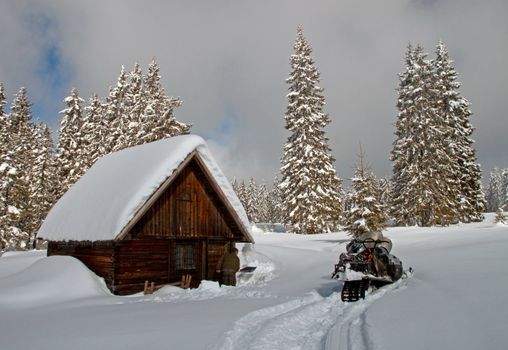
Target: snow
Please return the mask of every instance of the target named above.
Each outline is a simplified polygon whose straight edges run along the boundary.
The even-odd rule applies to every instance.
[[[249,232],[249,222],[242,206],[227,179],[217,165],[204,140],[196,135],[183,135],[130,148],[110,154],[100,159],[53,207],[40,228],[38,237],[50,240],[85,240],[94,241],[115,239],[137,212],[166,179],[168,179],[189,154],[196,150],[211,174],[237,214],[246,231]]]
[[[493,224],[493,214],[481,223],[429,228],[409,227],[389,228],[383,233],[393,241],[393,253],[402,260],[405,267],[413,266],[414,274],[369,294],[366,299],[355,303],[345,303],[340,300],[341,282],[330,278],[333,268],[348,239],[346,233],[303,235],[280,233],[253,233],[257,244],[239,247],[242,266],[258,266],[254,272],[238,276],[238,287],[219,286],[216,282],[204,281],[199,288],[186,290],[168,285],[152,295],[114,296],[105,290],[102,280],[94,275],[78,261],[69,257],[44,257],[43,252],[7,253],[0,257],[0,337],[4,349],[68,349],[71,343],[73,349],[139,349],[147,346],[168,349],[381,349],[401,350],[412,349],[505,349],[508,341],[508,306],[506,299],[508,264],[508,226]]]

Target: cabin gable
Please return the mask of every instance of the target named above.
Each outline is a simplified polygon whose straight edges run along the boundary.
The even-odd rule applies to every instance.
[[[205,238],[203,237],[243,240],[242,233],[223,200],[214,189],[198,161],[194,156],[177,175],[155,201],[132,227],[124,239],[169,238]]]

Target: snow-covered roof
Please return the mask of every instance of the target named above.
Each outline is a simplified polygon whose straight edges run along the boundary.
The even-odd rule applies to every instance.
[[[249,222],[243,207],[227,179],[217,165],[204,140],[197,135],[183,135],[126,149],[105,156],[96,162],[75,185],[71,187],[53,207],[44,221],[38,233],[38,237],[54,241],[82,240],[95,241],[116,239],[147,201],[193,152],[198,155],[232,209],[237,223],[250,238]]]

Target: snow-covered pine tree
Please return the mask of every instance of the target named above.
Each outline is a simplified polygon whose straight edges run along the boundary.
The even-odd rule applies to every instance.
[[[381,201],[381,194],[378,181],[370,169],[365,163],[365,155],[360,148],[359,160],[354,172],[354,176],[351,180],[353,184],[348,199],[349,209],[344,212],[345,220],[345,225],[344,229],[353,237],[357,237],[362,234],[368,232],[373,232],[382,231],[386,226],[386,222],[388,218],[385,211],[385,207]]]
[[[503,172],[499,167],[494,167],[491,172],[489,177],[489,181],[486,193],[487,209],[488,212],[496,212],[502,205],[506,195],[506,188],[503,188]]]
[[[58,197],[64,194],[84,173],[87,169],[84,159],[86,155],[86,147],[82,130],[83,123],[82,106],[84,100],[80,97],[76,88],[71,89],[71,95],[63,99],[67,107],[60,112],[63,116],[60,125],[59,137],[56,155],[57,166],[59,171],[60,187]]]
[[[282,202],[283,195],[279,186],[280,180],[279,182],[278,176],[275,176],[272,186],[272,188],[268,196],[268,208],[267,210],[269,214],[269,218],[266,222],[277,223],[282,223],[284,215],[283,216],[283,211],[285,207]]]
[[[133,71],[129,75],[129,82],[126,82],[126,77],[123,65],[122,70],[116,87],[124,86],[124,90],[121,103],[122,109],[122,113],[114,119],[112,127],[118,134],[113,150],[116,151],[144,143],[144,139],[142,131],[143,113],[146,107],[147,101],[147,95],[145,90],[143,74],[138,63],[135,63]]]
[[[291,72],[289,77],[286,81],[289,85],[288,104],[285,116],[286,128],[291,134],[284,146],[281,167],[282,180],[279,186],[284,196],[283,202],[286,206],[284,223],[290,225],[295,233],[309,233],[330,232],[337,228],[341,213],[340,180],[337,176],[333,164],[335,160],[328,145],[328,141],[323,130],[330,122],[329,116],[323,112],[325,101],[323,90],[319,85],[320,75],[311,56],[312,49],[304,37],[301,26],[297,32],[297,37],[294,47],[294,53],[290,58]]]
[[[13,166],[11,156],[13,155],[12,142],[12,137],[8,117],[4,110],[6,102],[4,91],[4,86],[0,82],[0,137],[2,141],[0,144],[0,251],[10,250],[24,248],[28,239],[28,235],[19,230],[20,210],[15,207],[13,199],[17,197],[16,193],[18,189],[16,185],[21,184],[16,170]]]
[[[508,168],[504,168],[501,172],[501,179],[502,177],[501,185],[500,202],[500,206],[504,209],[508,207]]]
[[[393,162],[393,181],[394,185],[393,214],[398,224],[426,226],[435,225],[445,225],[456,222],[459,216],[457,205],[458,191],[457,181],[454,177],[452,164],[454,160],[452,156],[453,152],[446,136],[452,133],[447,122],[439,113],[437,80],[430,61],[426,59],[427,54],[423,52],[423,48],[419,45],[414,49],[409,45],[406,57],[406,69],[400,76],[398,91],[399,95],[397,104],[398,116],[391,158]]]
[[[115,87],[110,89],[104,108],[105,110],[105,122],[108,127],[108,132],[105,145],[104,143],[105,150],[105,154],[128,147],[127,146],[129,142],[122,138],[122,135],[128,123],[128,118],[125,103],[125,96],[129,88],[129,84],[127,80],[127,75],[124,66],[122,65],[118,79]]]
[[[379,181],[379,185],[381,196],[381,202],[386,208],[390,208],[391,206],[393,194],[393,185],[391,179],[392,178],[384,177],[386,178],[381,178]]]
[[[459,209],[460,221],[465,222],[478,222],[483,220],[483,212],[485,208],[485,200],[481,182],[481,167],[476,161],[476,153],[473,147],[474,142],[471,138],[474,129],[470,122],[471,115],[470,104],[459,92],[461,84],[457,80],[457,73],[452,65],[453,61],[449,59],[448,49],[441,40],[436,47],[436,57],[432,64],[438,80],[437,86],[439,97],[439,108],[438,112],[448,125],[449,134],[445,135],[452,149],[450,154],[452,158],[452,172],[459,184],[457,201]]]
[[[32,209],[29,205],[30,191],[30,172],[33,164],[34,136],[32,122],[31,105],[25,88],[21,88],[12,103],[10,116],[3,116],[2,139],[3,148],[0,163],[3,170],[1,177],[2,194],[0,211],[4,249],[22,249],[26,248],[30,238],[27,230],[34,214]]]
[[[29,208],[33,213],[31,222],[28,223],[28,231],[35,237],[38,230],[52,205],[55,203],[57,194],[56,192],[59,186],[55,175],[57,170],[55,159],[53,155],[53,143],[49,127],[44,124],[35,125],[35,137],[36,145],[33,155],[33,165],[30,174],[30,187]]]
[[[239,182],[236,189],[236,193],[244,209],[247,214],[249,210],[248,208],[247,193],[247,188],[244,181],[242,180],[240,184]]]
[[[123,129],[124,147],[129,147],[141,144],[145,138],[143,134],[144,129],[142,128],[143,116],[147,103],[147,95],[144,84],[144,79],[141,68],[138,63],[135,63],[133,71],[129,75],[130,80],[128,88],[125,95],[125,107],[127,111],[126,116],[126,122]]]
[[[2,140],[0,143],[0,156],[6,153],[8,148],[7,141],[9,137],[9,132],[7,116],[4,109],[6,103],[6,99],[4,91],[4,85],[0,81],[0,140]]]
[[[261,183],[258,187],[257,196],[257,208],[258,222],[269,223],[271,222],[270,203],[270,192],[267,187],[266,183],[263,179]]]
[[[259,198],[258,187],[254,178],[251,177],[248,184],[246,188],[246,212],[250,222],[256,223],[261,222],[259,216]]]
[[[153,58],[148,67],[148,71],[145,80],[145,86],[146,106],[143,112],[143,116],[142,125],[140,133],[140,139],[141,143],[146,143],[170,137],[189,133],[191,125],[178,122],[174,116],[174,109],[182,105],[182,101],[178,98],[170,97],[166,95],[161,83],[161,78],[159,74],[159,67]]]
[[[495,217],[494,222],[497,223],[507,224],[508,222],[505,214],[504,213],[503,207],[500,207],[496,212],[496,213]]]
[[[4,90],[4,86],[2,82],[0,82],[0,120],[4,121],[5,117],[6,119],[6,115],[4,109],[4,108],[6,104],[6,99]],[[1,124],[0,126],[1,128]]]
[[[19,196],[19,191],[25,190],[18,186],[20,182],[16,169],[10,163],[10,159],[3,157],[0,161],[0,251],[25,249],[30,238],[28,234],[20,229],[21,211],[13,204]]]
[[[84,114],[82,129],[84,150],[83,155],[83,162],[85,169],[89,169],[98,159],[107,153],[106,146],[108,142],[109,126],[104,114],[105,109],[105,105],[102,103],[97,94],[94,94],[89,101],[89,105],[85,107],[85,116]]]

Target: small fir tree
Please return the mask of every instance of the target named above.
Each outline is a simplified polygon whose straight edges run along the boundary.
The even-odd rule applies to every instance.
[[[353,237],[357,237],[364,233],[382,231],[386,226],[387,216],[385,212],[385,208],[381,201],[381,196],[378,182],[374,175],[370,170],[368,166],[364,163],[365,159],[363,152],[361,151],[359,157],[359,162],[355,168],[354,177],[351,179],[352,183],[352,188],[348,198],[349,209],[345,213],[345,225],[344,229]]]
[[[507,223],[507,219],[505,214],[504,213],[503,207],[501,207],[496,211],[496,215],[494,221],[496,223],[508,224]]]

